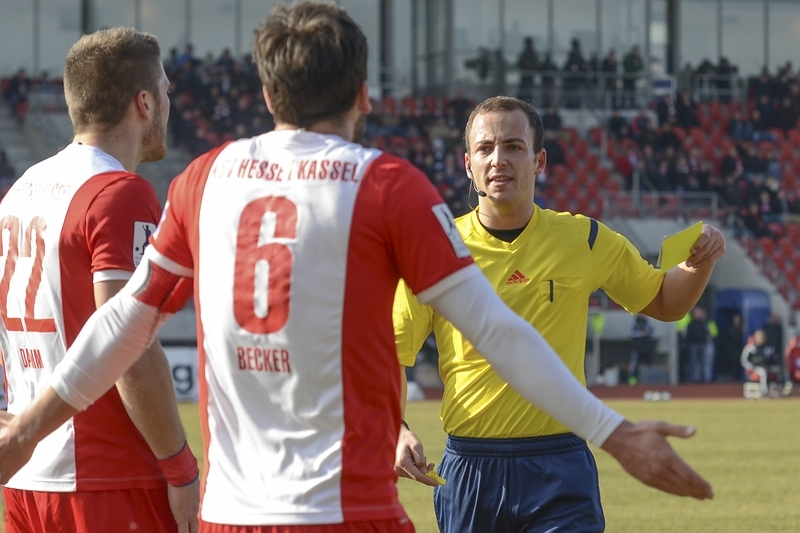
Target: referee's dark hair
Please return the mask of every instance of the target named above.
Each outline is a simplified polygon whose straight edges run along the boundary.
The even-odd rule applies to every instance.
[[[528,103],[524,101],[513,97],[503,96],[496,96],[487,99],[476,106],[470,114],[465,128],[464,137],[465,145],[467,153],[471,153],[470,150],[469,139],[474,119],[479,115],[495,112],[509,112],[518,110],[523,112],[527,116],[533,136],[533,147],[534,153],[538,154],[543,148],[544,129],[541,117],[535,109]]]

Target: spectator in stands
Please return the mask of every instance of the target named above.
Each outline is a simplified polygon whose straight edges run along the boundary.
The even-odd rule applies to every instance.
[[[688,158],[684,152],[678,152],[674,167],[674,182],[676,191],[693,192],[700,192],[699,186],[699,182],[693,172],[689,163]],[[693,181],[690,185],[690,183],[693,177]]]
[[[780,211],[776,209],[776,197],[773,197],[768,190],[762,190],[759,199],[759,211],[764,222],[768,224],[773,223],[781,224],[782,220]]]
[[[698,383],[704,381],[710,381],[711,377],[704,374],[704,369],[707,369],[706,358],[708,353],[707,347],[711,340],[711,336],[708,329],[707,313],[702,307],[695,307],[691,312],[692,317],[687,327],[686,334],[686,340],[688,349],[689,363],[685,378],[686,381]]]
[[[554,105],[550,105],[544,115],[542,115],[542,120],[543,126],[545,130],[549,130],[555,132],[561,132],[563,125],[563,121],[557,110]]]
[[[558,69],[558,68],[552,59],[551,53],[547,52],[541,65],[541,69],[542,73],[541,78],[541,83],[543,91],[543,105],[549,105],[553,103],[554,90],[555,84],[555,78],[554,74]]]
[[[659,153],[663,153],[667,148],[662,149],[658,146],[660,133],[656,124],[653,122],[648,121],[645,129],[641,131],[637,139],[638,143],[640,147],[651,146],[655,148]]]
[[[724,381],[732,380],[733,381],[741,381],[741,354],[744,347],[744,334],[742,317],[739,313],[735,313],[731,318],[730,323],[727,328],[723,329],[718,339],[717,346],[717,375],[719,380]]]
[[[756,238],[763,237],[770,237],[772,234],[769,228],[763,219],[760,212],[758,203],[752,201],[748,206],[747,211],[742,216],[743,224]]]
[[[672,94],[667,94],[658,99],[656,106],[656,111],[658,119],[658,125],[661,126],[668,124],[675,123],[677,120],[677,110],[675,102],[671,95]]]
[[[19,124],[23,124],[28,108],[28,99],[31,86],[31,81],[28,77],[24,69],[20,69],[10,81],[8,89],[8,99],[11,106],[12,117],[16,119]]]
[[[623,70],[624,74],[623,81],[623,105],[627,107],[635,107],[636,103],[636,85],[643,69],[643,62],[639,52],[638,46],[634,45],[623,59]]]
[[[783,354],[784,348],[783,326],[780,317],[777,313],[773,312],[770,316],[768,321],[763,328],[765,335],[765,345],[771,347],[779,354]]]
[[[764,67],[761,72],[759,77],[752,83],[752,96],[755,101],[759,101],[762,97],[766,96],[768,98],[770,97],[772,92],[771,87],[771,83],[768,71],[766,67]]]
[[[718,94],[719,101],[724,102],[730,102],[732,98],[732,80],[738,69],[730,63],[728,59],[721,56],[719,65],[716,74],[715,86]]]
[[[665,192],[673,190],[674,176],[668,160],[664,159],[660,159],[655,173],[650,177],[653,185],[656,191]]]
[[[798,117],[798,112],[792,101],[791,97],[787,95],[782,99],[780,108],[776,111],[776,126],[780,128],[785,132],[790,129],[797,127]]]
[[[611,116],[608,121],[607,129],[611,138],[618,141],[629,137],[630,130],[628,121],[625,117],[621,115],[618,109],[614,108]]]
[[[782,352],[776,352],[774,346],[766,344],[766,335],[764,329],[760,329],[755,331],[750,342],[747,343],[741,354],[741,365],[746,372],[757,374],[761,387],[762,396],[766,397],[769,395],[768,384],[768,374],[776,374],[783,377],[784,367],[782,359]]]
[[[601,64],[601,70],[604,78],[604,82],[603,86],[607,92],[611,94],[611,105],[612,109],[616,109],[620,103],[618,99],[618,85],[618,62],[615,50],[611,48]]]
[[[7,155],[4,149],[0,145],[0,183],[6,184],[10,181],[11,182],[17,178],[16,172],[14,168],[10,163]]]
[[[731,115],[728,124],[728,133],[736,142],[751,141],[753,138],[754,129],[752,122],[744,119],[739,111],[734,111]]]
[[[525,37],[523,48],[516,60],[515,66],[519,73],[519,79],[518,98],[527,102],[531,102],[533,98],[534,84],[534,75],[539,66],[539,59],[534,47],[534,41],[532,37]]]
[[[545,134],[544,136],[543,147],[546,151],[549,166],[561,165],[566,165],[566,160],[563,148],[558,138],[559,136],[557,130],[548,129],[543,130]]]
[[[631,343],[631,350],[630,361],[628,367],[628,382],[631,386],[637,384],[639,380],[639,373],[641,366],[650,366],[652,363],[652,357],[654,349],[653,339],[654,333],[654,329],[647,316],[640,314],[635,315],[630,329],[629,336]]]
[[[582,53],[579,39],[573,38],[571,42],[571,47],[563,68],[564,74],[562,81],[562,87],[567,95],[566,104],[566,108],[576,108],[580,107],[582,98],[582,89],[585,85],[588,68]]]
[[[687,91],[683,91],[677,101],[675,106],[676,120],[678,125],[686,129],[699,126],[696,114],[696,104],[692,98],[691,93]]]
[[[749,178],[752,174],[762,174],[766,172],[766,166],[765,161],[761,158],[757,148],[754,144],[749,143],[744,146],[743,150],[744,154],[741,158],[743,172],[745,177]]]
[[[680,150],[682,145],[680,138],[674,132],[669,122],[664,122],[660,125],[658,134],[657,147],[659,151],[665,151],[669,148],[676,152]]]
[[[660,161],[657,156],[652,145],[646,144],[642,149],[639,164],[636,168],[642,175],[643,181],[653,183],[656,181],[656,176],[659,170],[660,165]]]
[[[197,59],[194,55],[194,48],[191,43],[187,43],[183,53],[176,57],[175,62],[175,66],[179,69],[183,68],[184,65],[187,64],[193,67],[198,63]]]
[[[764,164],[764,171],[767,176],[771,176],[780,182],[780,181],[783,176],[783,172],[781,168],[781,162],[778,156],[778,151],[774,145],[767,145],[764,150],[764,153],[761,159]]]
[[[232,72],[233,68],[235,62],[232,56],[229,48],[225,48],[222,53],[220,57],[216,62],[217,65],[220,66],[223,71],[228,73]]]
[[[752,110],[750,119],[753,129],[752,141],[757,142],[764,140],[773,142],[777,142],[777,140],[772,132],[769,131],[773,124],[772,117],[773,114],[771,105],[768,102],[767,105],[758,107]]]
[[[729,176],[733,176],[738,180],[743,174],[743,167],[742,162],[735,145],[731,145],[722,159],[720,163],[720,173],[723,179],[725,179]]]
[[[650,117],[645,109],[640,109],[636,116],[631,121],[631,137],[641,144],[640,139],[650,126],[652,121],[651,121]]]

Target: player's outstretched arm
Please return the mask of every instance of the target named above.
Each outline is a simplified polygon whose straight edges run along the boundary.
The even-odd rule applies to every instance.
[[[155,340],[143,354],[115,383],[123,404],[132,421],[145,439],[157,459],[162,460],[178,455],[186,445],[186,436],[178,411],[170,367],[165,354],[159,342]],[[167,477],[170,507],[178,528],[178,533],[187,533],[198,530],[199,492],[197,464],[190,450],[186,450],[188,461],[182,461],[176,475]],[[98,308],[124,288],[125,281],[109,280],[94,284],[95,301]]]
[[[667,435],[689,437],[694,431],[662,422],[643,422],[632,424],[607,407],[581,385],[537,331],[506,307],[482,276],[472,276],[428,298],[431,306],[453,323],[489,361],[495,371],[526,399],[561,422],[574,433],[602,447],[618,460],[626,471],[650,486],[672,493],[704,499],[713,496],[710,485],[680,459],[666,440]]]
[[[115,382],[142,354],[153,342],[161,323],[169,317],[169,313],[162,312],[162,301],[181,307],[188,296],[176,290],[181,277],[160,271],[145,258],[124,290],[110,300],[91,316],[68,351],[67,355],[55,369],[49,383],[27,408],[4,428],[0,429],[0,483],[4,483],[28,461],[37,443],[71,417],[87,408],[111,388]]]
[[[675,425],[660,421],[643,421],[635,423],[625,421],[611,434],[602,446],[604,450],[614,457],[629,474],[648,486],[679,496],[687,496],[701,500],[713,498],[712,486],[695,471],[676,453],[667,440],[668,435],[687,439],[695,434],[695,429],[691,427]]]
[[[28,462],[38,442],[55,430],[79,411],[62,400],[51,386],[47,385],[27,408],[16,417],[5,412],[2,413],[0,425],[0,484],[6,484],[13,475]]]
[[[190,533],[198,531],[198,516],[200,500],[197,463],[189,450],[183,450],[184,445],[188,447],[183,426],[178,412],[169,364],[160,343],[156,340],[116,383],[121,399],[131,419],[142,434],[159,462],[183,452],[187,454],[188,461],[181,461],[181,467],[174,474],[178,479],[168,475],[168,497],[172,513],[178,527],[178,533]]]

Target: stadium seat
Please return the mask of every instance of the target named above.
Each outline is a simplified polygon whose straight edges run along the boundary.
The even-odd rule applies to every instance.
[[[594,153],[588,153],[585,158],[585,162],[586,166],[589,170],[589,171],[594,172],[597,168],[599,164],[599,156]]]
[[[598,126],[594,126],[589,129],[589,137],[595,146],[600,146],[601,142],[602,142],[603,128]]]
[[[761,246],[766,253],[771,256],[774,252],[774,248],[775,244],[773,239],[770,237],[758,237],[758,241]]]
[[[609,179],[610,173],[609,169],[604,166],[599,166],[595,171],[595,178],[600,186],[605,186]]]

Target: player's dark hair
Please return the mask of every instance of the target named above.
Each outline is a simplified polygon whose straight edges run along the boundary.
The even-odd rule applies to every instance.
[[[158,96],[161,77],[160,47],[155,36],[129,28],[110,28],[85,35],[75,43],[67,54],[64,71],[64,85],[67,108],[76,133],[80,133],[89,127],[110,129],[121,123],[131,102],[139,91],[144,90]]]
[[[469,139],[474,119],[479,115],[495,112],[504,112],[521,111],[527,116],[533,136],[533,147],[534,153],[539,153],[543,148],[544,129],[541,117],[535,109],[528,103],[522,100],[516,98],[505,96],[497,96],[486,99],[476,106],[470,114],[465,128],[464,139],[467,153],[470,153]]]
[[[367,77],[367,41],[360,29],[344,10],[334,4],[310,1],[288,7],[279,3],[257,29],[253,50],[262,83],[268,93],[276,120],[305,128],[321,120],[336,120],[354,105],[360,88]]]

